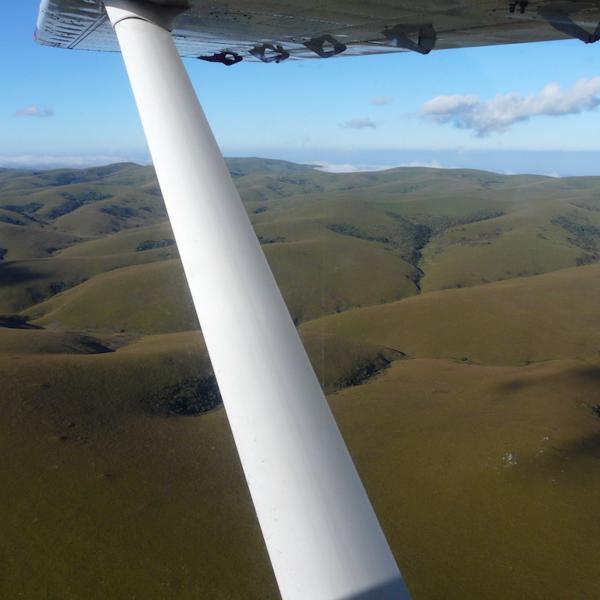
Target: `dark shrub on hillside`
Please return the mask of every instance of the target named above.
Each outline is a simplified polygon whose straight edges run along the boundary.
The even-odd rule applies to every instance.
[[[175,385],[166,387],[148,398],[149,407],[153,413],[160,415],[189,416],[196,416],[209,411],[222,404],[220,392],[214,374],[204,377],[187,377]]]
[[[138,215],[138,210],[128,207],[113,205],[111,206],[101,208],[101,211],[112,216],[125,219]]]
[[[176,243],[174,239],[162,239],[160,240],[145,240],[136,246],[136,251],[139,252],[148,250],[152,249],[168,247]]]

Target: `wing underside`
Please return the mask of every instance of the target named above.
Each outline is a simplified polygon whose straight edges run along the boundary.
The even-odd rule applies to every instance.
[[[314,58],[341,55],[363,55],[413,50],[425,54],[431,50],[552,40],[576,37],[588,42],[596,41],[600,16],[600,0],[527,0],[329,0],[322,2],[299,0],[280,2],[269,0],[189,0],[184,11],[176,18],[173,35],[180,54],[185,57],[219,57],[277,62],[286,59]],[[118,47],[101,0],[42,0],[35,39],[42,44],[73,49],[117,51]],[[155,0],[155,4],[178,6],[181,1]]]

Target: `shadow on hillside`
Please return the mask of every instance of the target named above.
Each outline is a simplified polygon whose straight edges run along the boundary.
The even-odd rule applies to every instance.
[[[18,315],[0,315],[0,328],[17,329],[37,329],[35,330],[43,329],[43,327],[28,322],[29,317]]]
[[[592,457],[596,459],[600,459],[600,425],[599,430],[592,434],[587,435],[562,447],[561,449],[567,456],[576,457],[582,456],[585,457]]]
[[[22,267],[14,263],[0,264],[0,285],[8,285],[27,282],[42,278],[43,274],[36,273],[27,268]]]
[[[495,388],[503,394],[517,393],[525,389],[535,386],[543,386],[550,383],[559,384],[557,383],[567,384],[572,383],[574,379],[584,380],[584,383],[600,383],[600,365],[584,365],[580,366],[574,366],[564,370],[549,374],[538,374],[532,373],[528,376],[513,379],[503,382]]]
[[[600,382],[600,365],[596,365],[592,366],[588,366],[584,368],[580,369],[580,374],[584,377],[588,378],[596,382]]]
[[[589,467],[590,460],[598,466],[600,459],[600,419],[596,432],[583,433],[579,438],[556,444],[550,441],[548,446],[540,449],[534,459],[530,461],[525,461],[518,467],[526,476],[525,481],[532,480],[542,481],[555,483],[560,482],[571,485],[584,486],[589,485],[591,481]]]

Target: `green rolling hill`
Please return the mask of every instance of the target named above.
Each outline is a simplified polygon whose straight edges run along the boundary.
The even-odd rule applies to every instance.
[[[501,175],[479,171],[403,168],[374,173],[328,174],[306,165],[259,159],[229,159],[229,167],[303,341],[415,600],[594,599],[600,597],[598,504],[600,491],[600,179]],[[3,385],[0,401],[0,510],[4,520],[0,542],[0,598],[83,600],[183,600],[201,598],[229,600],[275,600],[277,592],[152,168],[126,163],[91,169],[40,171],[0,170],[0,367]]]
[[[600,264],[568,269],[533,277],[516,279],[465,289],[446,290],[428,293],[389,304],[353,310],[307,323],[300,329],[309,333],[324,332],[358,341],[381,344],[399,350],[412,357],[442,358],[480,364],[522,365],[556,359],[578,358],[591,360],[600,358]]]

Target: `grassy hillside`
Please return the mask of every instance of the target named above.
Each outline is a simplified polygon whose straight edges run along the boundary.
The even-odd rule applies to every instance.
[[[58,329],[94,330],[106,333],[123,331],[147,334],[189,330],[199,327],[181,265],[178,260],[169,260],[111,270],[27,310],[27,314],[35,318],[36,324]],[[110,288],[109,296],[104,292]]]
[[[427,291],[452,287],[466,287],[499,280],[531,275],[596,262],[600,256],[600,197],[595,197],[584,203],[575,204],[551,198],[543,197],[525,202],[523,206],[499,217],[450,229],[434,239],[425,252],[423,267],[426,273],[423,279],[423,289]]]
[[[0,476],[7,483],[0,498],[5,519],[2,551],[5,575],[0,582],[3,597],[18,588],[24,598],[35,598],[45,593],[63,598],[128,598],[134,593],[150,599],[203,597],[268,599],[278,597],[223,411],[219,409],[194,417],[174,416],[155,399],[183,379],[210,375],[209,366],[192,334],[173,334],[137,342],[113,353],[98,355],[42,355],[0,360],[7,381],[0,401],[2,408]],[[591,408],[599,403],[597,363],[558,362],[520,368],[481,367],[424,359],[398,362],[367,386],[353,387],[330,398],[332,406],[393,548],[416,598],[507,598],[562,599],[567,588],[577,597],[593,597],[598,593],[596,523],[599,484],[597,472],[599,424]]]
[[[352,307],[392,301],[423,291],[475,285],[592,263],[600,259],[600,184],[596,178],[557,179],[528,176],[505,176],[477,171],[404,168],[375,173],[327,174],[306,166],[255,159],[231,159],[230,168],[283,289],[297,287],[285,295],[300,321]],[[108,260],[105,267],[69,276],[60,258],[128,255],[127,263],[121,257],[119,267],[149,261],[135,254],[156,249],[154,260],[173,258],[176,250],[152,169],[126,163],[103,168],[38,172],[4,171],[0,183],[0,251],[5,282],[10,285],[12,272],[19,283],[23,268],[37,272],[37,266],[11,263],[24,259],[53,259],[41,267],[46,276],[28,285],[29,292],[15,300],[13,291],[0,290],[0,311],[22,310],[116,265]],[[290,262],[299,278],[332,282],[322,300],[306,296],[306,289],[316,287],[287,282]],[[381,278],[369,292],[364,284],[365,265]]]
[[[80,242],[80,237],[46,228],[25,225],[26,221],[19,219],[14,219],[15,222],[0,222],[0,253],[2,257],[2,262],[36,258],[47,258],[57,253],[61,249]]]
[[[599,363],[555,362],[520,368],[483,367],[425,359],[396,362],[389,371],[369,385],[348,389],[331,399],[337,419],[415,599],[529,599],[596,598],[600,593],[600,575],[596,537],[600,532],[595,516],[600,495],[600,423],[592,408],[600,402]]]
[[[354,310],[305,324],[301,329],[309,333],[323,332],[359,341],[379,344],[399,350],[412,357],[450,358],[457,361],[490,364],[524,364],[562,358],[596,358],[600,351],[600,265],[593,265],[527,278],[521,278],[469,289],[434,292],[387,305]]]
[[[21,311],[46,299],[87,281],[97,275],[126,266],[135,265],[169,259],[177,255],[176,248],[160,248],[144,252],[127,253],[104,256],[65,257],[59,256],[51,258],[0,262],[0,314]]]
[[[477,171],[406,168],[373,173],[327,174],[305,165],[258,159],[230,159],[229,167],[311,360],[415,600],[596,599],[600,594],[597,505],[600,499],[600,179],[509,176]],[[0,409],[0,510],[5,517],[0,542],[0,598],[83,600],[185,600],[190,599],[275,600],[277,591],[234,446],[153,171],[132,163],[82,170],[24,171],[0,170],[0,368],[3,378]]]
[[[159,224],[125,230],[120,232],[81,242],[64,249],[60,252],[61,257],[103,256],[127,254],[161,248],[169,252],[174,250],[174,238],[169,222],[165,220]]]

